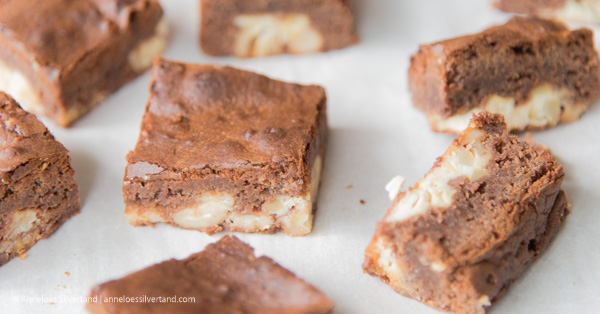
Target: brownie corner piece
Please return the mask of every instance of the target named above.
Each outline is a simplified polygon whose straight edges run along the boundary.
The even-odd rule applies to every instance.
[[[343,48],[357,43],[357,37],[354,32],[354,19],[347,0],[297,0],[289,1],[267,0],[234,0],[230,1],[208,0],[200,0],[201,4],[200,43],[204,52],[211,55],[234,55],[238,57],[258,57],[285,53],[298,54],[320,52]]]
[[[594,45],[593,32],[588,29],[569,30],[563,23],[531,17],[515,17],[506,24],[490,28],[480,33],[421,46],[418,52],[412,56],[409,74],[409,88],[412,94],[413,105],[425,113],[433,130],[440,132],[460,133],[466,128],[473,113],[484,111],[504,114],[509,131],[516,131],[541,129],[578,120],[588,107],[600,97],[600,66]]]
[[[150,225],[161,222],[184,228],[200,230],[211,234],[225,229],[234,231],[272,233],[280,230],[292,235],[306,235],[312,228],[327,134],[326,97],[324,89],[318,86],[307,86],[277,81],[262,75],[225,66],[186,64],[157,59],[152,71],[151,94],[142,123],[140,138],[133,152],[128,155],[123,187],[127,216],[133,225]]]
[[[70,159],[65,148],[53,137],[42,123],[32,114],[26,112],[9,96],[0,91],[0,267],[11,259],[24,253],[40,239],[47,238],[69,218],[79,212],[80,208],[78,187],[74,178],[74,172],[70,166]]]
[[[163,11],[157,0],[133,0],[129,1],[115,0],[6,0],[0,12],[0,90],[10,94],[29,112],[44,115],[54,120],[56,124],[66,127],[100,103],[109,95],[148,69],[154,57],[160,55],[166,46],[167,38],[167,23],[162,19]]]
[[[458,313],[484,313],[544,250],[559,230],[568,213],[568,204],[561,186],[564,175],[563,169],[547,149],[508,133],[502,115],[483,112],[474,117],[469,126],[438,160],[430,171],[413,187],[404,192],[392,191],[396,195],[385,216],[378,224],[373,238],[365,253],[364,272],[379,278],[399,293],[438,309]]]
[[[266,256],[256,257],[252,247],[232,236],[225,236],[216,243],[208,245],[204,251],[194,254],[183,260],[169,260],[128,275],[123,278],[107,282],[94,287],[90,294],[90,299],[95,301],[87,304],[87,309],[92,313],[141,313],[149,307],[146,302],[118,302],[119,297],[134,300],[143,296],[156,299],[152,304],[153,311],[167,313],[293,313],[320,314],[331,313],[333,302],[322,292]],[[159,302],[158,298],[164,298],[175,302]]]

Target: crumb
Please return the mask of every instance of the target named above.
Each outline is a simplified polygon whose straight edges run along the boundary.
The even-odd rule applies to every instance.
[[[76,253],[74,253],[73,256],[76,256]]]
[[[362,199],[360,200],[360,204],[365,205],[366,203],[366,201]]]
[[[532,143],[532,133],[530,132],[526,132],[525,135],[525,141],[528,143]]]
[[[55,305],[55,303],[53,302],[48,303],[51,305]]]
[[[70,272],[64,272],[64,273],[67,277],[70,276]]]
[[[354,187],[353,186],[352,184],[348,184],[350,185],[346,186],[346,189],[350,189]]]
[[[21,254],[17,257],[21,260],[23,260],[27,258],[28,256],[28,254],[27,253],[23,253]]]
[[[576,286],[576,282],[573,282],[573,286]]]

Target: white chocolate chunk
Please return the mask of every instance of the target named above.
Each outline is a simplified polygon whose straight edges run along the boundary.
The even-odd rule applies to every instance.
[[[434,262],[430,264],[431,269],[435,271],[436,272],[442,272],[446,270],[447,269],[447,265],[446,265],[441,262]]]
[[[228,220],[230,221],[230,225],[235,227],[235,230],[255,232],[269,229],[273,224],[275,220],[271,215],[261,214],[244,214],[230,213]]]
[[[385,188],[389,195],[390,200],[394,200],[397,195],[398,195],[406,181],[404,177],[400,176],[397,176],[391,179],[385,187]]]
[[[181,227],[191,229],[204,229],[223,225],[233,230],[249,232],[258,232],[267,230],[279,225],[288,235],[299,236],[309,233],[312,229],[312,204],[318,193],[322,163],[322,156],[317,156],[312,167],[311,178],[311,184],[307,188],[308,192],[301,196],[278,195],[270,202],[263,204],[261,212],[244,214],[234,211],[235,201],[232,195],[226,192],[206,192],[200,196],[194,206],[181,209],[174,213],[170,214],[158,208],[127,208],[125,213],[131,224],[136,225],[164,222],[173,223]]]
[[[312,223],[313,217],[312,212],[302,211],[296,211],[289,214],[278,219],[283,227],[283,231],[289,235],[296,236],[302,236],[308,234],[312,229]]]
[[[213,226],[217,226],[223,223],[226,218],[228,213],[232,210],[235,202],[233,198],[229,193],[219,192],[214,192],[210,193],[206,193],[200,197],[196,205],[191,207],[180,210],[172,216],[174,222],[178,225],[185,228],[196,229],[207,228]]]
[[[165,220],[162,215],[162,214],[156,211],[148,211],[138,212],[131,210],[133,211],[126,211],[125,214],[129,221],[133,224],[151,224],[158,223],[166,221]]]
[[[398,282],[401,277],[402,272],[393,251],[390,243],[382,238],[378,238],[375,244],[375,256],[378,256],[377,264],[384,272],[389,279],[394,282]]]
[[[456,190],[448,184],[451,180],[464,176],[472,181],[477,180],[488,173],[486,168],[491,158],[491,152],[482,145],[478,140],[484,133],[480,130],[476,129],[472,129],[463,136],[460,144],[451,147],[444,155],[438,165],[431,170],[427,175],[416,184],[416,186],[408,191],[384,219],[389,222],[397,222],[405,220],[414,216],[422,214],[432,207],[443,208],[451,206]]]
[[[281,195],[277,195],[275,199],[262,205],[262,210],[264,211],[273,214],[278,217],[286,215],[294,208],[298,210],[304,211],[305,206],[311,207],[310,200],[304,197],[296,197]]]
[[[480,306],[478,307],[491,306],[491,303],[489,297],[486,295],[482,295],[482,296],[478,298],[477,303]]]
[[[600,23],[600,1],[594,0],[567,0],[564,7],[559,9],[554,9],[556,8],[542,10],[540,15],[541,15],[547,18],[552,18],[567,21],[574,21],[584,23],[593,23],[597,24]]]
[[[27,232],[32,229],[37,219],[37,215],[35,210],[31,209],[26,209],[24,210],[18,211],[13,214],[13,219],[8,229],[7,236],[9,238],[13,238],[22,233]]]
[[[34,89],[28,78],[21,72],[8,65],[0,60],[0,90],[12,96],[22,107],[25,110],[35,114],[43,114],[44,111],[41,102],[41,96],[39,92]]]
[[[255,57],[271,55],[286,52],[298,54],[321,51],[323,43],[323,39],[320,33],[311,24],[309,17],[304,14],[244,14],[236,17],[234,23],[239,29],[234,45],[234,55],[241,57]]]
[[[157,25],[153,36],[143,41],[139,44],[129,53],[128,58],[129,63],[133,70],[137,72],[143,71],[151,67],[154,58],[160,56],[167,46],[168,24],[166,20],[162,19]]]
[[[465,113],[459,114],[444,118],[436,114],[429,116],[430,122],[435,130],[439,131],[459,133],[466,129],[474,113],[478,113],[484,111],[503,114],[505,117],[506,123],[509,130],[520,130],[530,127],[540,128],[550,126],[554,126],[560,122],[572,122],[578,119],[585,110],[586,106],[582,104],[573,103],[573,93],[565,89],[556,89],[547,84],[543,84],[532,90],[528,101],[517,106],[514,98],[494,95],[489,98],[486,103]]]
[[[33,209],[25,209],[23,210],[17,211],[12,215],[12,219],[9,225],[6,229],[2,241],[0,241],[0,252],[17,252],[25,249],[27,245],[30,245],[34,243],[28,243],[35,241],[35,236],[37,235],[28,234],[33,228],[37,220],[37,212]]]

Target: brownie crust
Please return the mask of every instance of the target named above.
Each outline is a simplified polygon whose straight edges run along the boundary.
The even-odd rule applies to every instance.
[[[98,297],[98,303],[88,303],[87,308],[91,313],[145,313],[149,312],[176,313],[330,313],[333,303],[320,291],[267,257],[255,257],[252,247],[232,236],[225,236],[215,244],[211,244],[202,252],[194,254],[184,260],[171,260],[149,267],[120,279],[107,282],[95,287],[91,292],[90,297]],[[177,303],[101,303],[105,298],[126,296],[131,297],[138,297],[143,295],[150,297],[195,297],[195,302]]]
[[[594,48],[593,32],[587,28],[571,31],[562,23],[534,18],[515,17],[505,25],[493,27],[481,33],[421,46],[419,50],[411,59],[411,66],[409,72],[409,84],[414,106],[430,115],[438,115],[445,118],[458,114],[463,114],[482,105],[493,95],[514,99],[516,108],[531,99],[533,90],[545,84],[556,90],[567,89],[570,103],[581,104],[585,108],[600,96],[600,70],[597,53]]]
[[[328,51],[343,48],[357,43],[357,38],[353,31],[354,25],[353,17],[347,0],[294,0],[288,1],[266,0],[254,0],[250,1],[242,0],[223,1],[215,0],[201,0],[201,16],[200,43],[204,52],[210,55],[236,55],[240,57],[250,57],[258,55],[240,55],[235,52],[235,41],[240,31],[235,22],[236,17],[240,15],[272,15],[279,18],[295,14],[305,15],[309,17],[311,28],[314,27],[322,39],[322,44],[315,51]],[[287,48],[283,47],[282,53],[295,53]]]
[[[416,299],[438,309],[458,313],[481,313],[502,295],[511,283],[516,280],[547,246],[559,229],[568,213],[568,204],[561,186],[564,175],[563,170],[549,152],[533,143],[528,143],[513,135],[508,134],[502,116],[483,113],[474,118],[469,127],[479,129],[485,133],[482,143],[492,155],[486,168],[488,174],[477,180],[472,181],[465,177],[458,177],[448,183],[456,190],[450,207],[430,207],[425,214],[413,216],[401,221],[389,220],[394,209],[407,193],[400,193],[394,201],[384,219],[378,224],[375,236],[366,253],[363,268],[370,275],[378,277],[402,295]],[[394,274],[383,263],[381,246],[389,250],[398,272]],[[442,159],[438,159],[433,168],[439,167]],[[460,137],[453,145],[460,143]]]
[[[159,25],[163,12],[157,0],[139,0],[133,1],[111,0],[20,0],[6,2],[0,11],[0,42],[3,47],[0,51],[0,60],[8,71],[16,71],[32,91],[27,97],[27,110],[45,115],[55,120],[60,126],[67,126],[126,83],[139,75],[150,66],[150,62],[141,66],[135,58],[143,52],[135,53],[141,44],[155,36],[159,36]],[[37,23],[29,23],[33,19]],[[0,90],[8,87],[0,86]]]
[[[0,92],[0,184],[0,265],[6,264],[11,259],[24,253],[40,239],[45,239],[55,232],[58,227],[80,210],[78,187],[74,179],[74,174],[67,151],[48,131],[44,125],[32,114],[26,112],[9,96]]]
[[[239,214],[257,215],[264,205],[279,195],[301,197],[320,182],[312,182],[319,173],[311,173],[316,163],[322,164],[327,136],[326,98],[323,87],[305,86],[272,80],[264,76],[232,68],[213,65],[195,65],[157,60],[152,72],[151,95],[142,124],[142,132],[134,151],[128,155],[123,190],[127,212],[137,211],[141,208],[156,208],[168,217],[187,207],[195,206],[204,192],[229,193],[233,199],[233,211]],[[203,230],[209,233],[217,232],[229,226],[221,224]],[[273,226],[261,232],[273,233],[282,226]]]

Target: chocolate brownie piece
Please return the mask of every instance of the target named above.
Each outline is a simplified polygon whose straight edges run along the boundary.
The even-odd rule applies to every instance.
[[[399,193],[399,184],[391,184],[395,197],[383,220],[379,223],[372,241],[366,251],[364,271],[388,284],[397,292],[436,308],[457,313],[481,313],[501,296],[511,282],[515,281],[546,247],[560,227],[568,212],[568,205],[561,186],[564,175],[563,171],[549,151],[533,143],[529,143],[514,135],[509,135],[502,115],[483,112],[474,117],[465,131],[436,162],[427,175],[408,191]]]
[[[324,89],[318,86],[305,86],[277,81],[257,74],[223,66],[176,63],[158,59],[152,71],[151,93],[142,124],[140,137],[134,151],[128,155],[123,188],[127,216],[133,225],[151,225],[159,221],[184,228],[201,230],[210,234],[226,229],[235,231],[271,233],[280,230],[292,235],[305,235],[311,231],[327,134],[326,117],[326,97]]]
[[[70,159],[65,148],[53,137],[42,123],[36,119],[35,115],[26,112],[9,96],[0,91],[0,265],[7,263],[10,259],[23,254],[39,240],[47,238],[52,234],[68,219],[80,211],[78,187],[74,179],[74,172],[70,166]]]
[[[410,59],[409,82],[414,105],[426,113],[434,131],[459,133],[466,128],[473,113],[484,111],[504,114],[509,130],[538,129],[553,126],[560,122],[570,122],[578,120],[588,106],[600,97],[600,71],[597,53],[594,48],[593,32],[588,29],[568,30],[564,24],[533,18],[516,17],[504,25],[493,27],[481,33],[421,46],[419,51]]]
[[[209,55],[234,55],[238,57],[257,57],[285,53],[298,54],[325,51],[343,48],[356,43],[357,38],[353,31],[353,17],[347,0],[293,0],[289,1],[273,0],[233,0],[229,1],[211,0],[201,0],[201,18],[200,41],[202,49]]]
[[[183,260],[172,259],[146,268],[120,279],[107,282],[92,289],[90,296],[98,302],[88,303],[87,308],[91,313],[260,313],[330,313],[334,304],[320,291],[296,276],[267,257],[255,257],[252,247],[232,236],[225,236],[215,244],[211,244],[202,252],[194,254]],[[155,302],[134,301],[130,302],[116,301],[120,298],[143,299],[155,298]],[[159,297],[169,300],[181,297],[186,298],[184,302],[160,302]]]
[[[153,58],[161,53],[166,44],[166,23],[161,22],[162,10],[157,0],[10,0],[3,5],[0,14],[0,89],[14,96],[26,110],[52,118],[58,125],[67,126],[94,107],[109,95],[150,67]]]
[[[596,0],[495,0],[494,5],[499,9],[506,12],[539,16],[544,18],[587,23],[600,23],[600,1]]]

